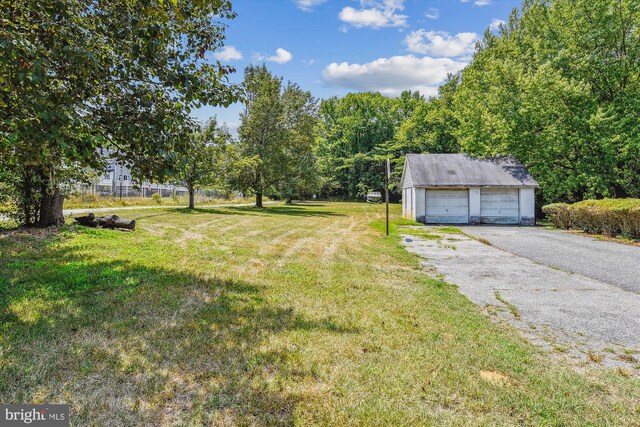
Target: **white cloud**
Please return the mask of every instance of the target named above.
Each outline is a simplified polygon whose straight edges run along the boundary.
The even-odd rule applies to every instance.
[[[458,33],[452,36],[448,32],[434,31],[428,31],[422,29],[411,32],[405,39],[405,43],[410,52],[446,57],[455,57],[468,56],[474,52],[475,43],[478,38],[478,34],[471,32],[466,32]]]
[[[495,31],[499,30],[500,26],[505,24],[507,23],[503,20],[495,18],[495,19],[492,20],[489,26],[489,27],[491,31]]]
[[[289,62],[294,56],[288,51],[282,48],[277,48],[275,55],[270,56],[266,56],[259,53],[254,54],[251,58],[255,61],[263,61],[274,62],[279,64],[283,64]]]
[[[375,29],[379,29],[385,27],[403,27],[407,25],[407,16],[397,13],[404,9],[404,0],[360,0],[360,9],[356,9],[348,6],[343,8],[339,14],[339,19],[345,23],[354,27],[359,28],[369,27]]]
[[[276,55],[272,56],[266,58],[267,61],[274,62],[281,64],[288,62],[293,58],[292,54],[288,51],[282,48],[278,48],[277,50],[276,48]]]
[[[476,0],[472,3],[475,5],[480,7],[489,5],[491,4],[491,0]],[[464,3],[468,3],[472,0],[462,0],[460,1]]]
[[[465,67],[468,63],[447,58],[436,58],[426,57],[418,58],[413,55],[406,55],[387,58],[380,58],[374,61],[362,64],[338,63],[331,63],[323,70],[323,80],[327,85],[337,86],[359,91],[377,91],[388,96],[397,96],[404,90],[416,90],[427,96],[433,96],[437,94],[438,85],[444,81],[449,73],[454,73]]]
[[[326,2],[328,0],[295,0],[296,6],[301,10],[308,12],[312,11],[315,7]]]
[[[237,137],[238,135],[238,130],[240,126],[240,122],[236,122],[226,121],[228,122],[223,122],[222,125],[225,126],[230,133],[233,137]]]
[[[434,20],[439,18],[439,9],[435,8],[429,8],[425,15],[428,19],[430,19]]]
[[[309,66],[313,65],[315,63],[315,59],[311,58],[313,59],[305,60],[301,60],[301,61],[304,65]]]
[[[222,61],[226,61],[241,60],[243,57],[241,52],[232,46],[224,46],[220,51],[214,52],[213,57],[218,60]]]

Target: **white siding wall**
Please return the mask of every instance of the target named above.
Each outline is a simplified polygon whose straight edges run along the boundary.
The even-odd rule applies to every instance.
[[[407,206],[406,208],[407,203],[407,199],[406,195],[408,190],[403,188],[402,191],[402,215],[403,218],[407,218]]]
[[[423,222],[426,214],[426,199],[425,201],[426,189],[424,188],[414,188],[414,192],[415,196],[414,201],[414,217],[411,219],[418,220]]]
[[[519,200],[520,206],[520,223],[524,225],[533,225],[535,220],[535,192],[533,188],[520,188]]]
[[[404,175],[403,188],[409,188],[413,187],[413,183],[411,174],[410,169],[408,164],[406,164],[406,168],[404,172]]]
[[[406,162],[404,173],[402,186],[403,190],[402,197],[403,214],[403,218],[415,220],[415,203],[414,205],[415,198],[412,178],[409,166]]]
[[[408,189],[409,199],[409,215],[408,219],[415,220],[415,199],[416,199],[415,195],[416,189],[412,187]]]
[[[473,224],[474,223],[479,223],[480,219],[480,188],[469,188],[469,222]]]

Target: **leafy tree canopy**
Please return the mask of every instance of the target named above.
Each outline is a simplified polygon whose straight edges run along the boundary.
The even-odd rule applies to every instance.
[[[239,140],[236,146],[237,159],[231,179],[237,188],[254,192],[256,196],[256,206],[262,207],[262,194],[273,193],[288,198],[299,196],[303,193],[312,192],[315,173],[317,102],[309,92],[303,90],[294,83],[282,84],[281,78],[275,76],[264,65],[246,67],[243,85],[246,92],[245,109],[241,115],[241,124],[238,131]]]
[[[0,153],[2,161],[20,174],[20,169],[30,168],[41,183],[41,208],[40,221],[44,226],[63,222],[61,215],[62,203],[59,185],[72,178],[81,180],[83,167],[100,168],[104,165],[98,149],[109,149],[120,161],[136,165],[137,175],[152,179],[162,177],[169,169],[167,153],[180,149],[178,141],[191,109],[203,104],[226,105],[238,99],[241,90],[227,82],[227,76],[234,69],[209,59],[208,53],[223,46],[225,21],[235,17],[230,1],[161,1],[142,2],[122,0],[30,0],[12,1],[2,0],[0,10]]]
[[[452,110],[459,123],[455,133],[462,150],[476,155],[513,154],[528,167],[541,184],[546,201],[574,201],[589,197],[620,197],[640,195],[640,124],[636,118],[640,116],[640,5],[634,0],[556,0],[552,2],[528,0],[523,3],[521,12],[514,11],[508,23],[496,34],[487,32],[473,61],[462,73],[461,81],[455,92]]]
[[[173,153],[171,163],[173,170],[171,174],[174,181],[187,187],[189,194],[189,208],[193,209],[195,205],[195,190],[207,187],[214,187],[220,188],[224,187],[225,181],[224,175],[228,172],[232,138],[227,128],[219,125],[214,117],[203,124],[192,124],[192,132],[188,133],[184,139],[184,145],[180,150]]]

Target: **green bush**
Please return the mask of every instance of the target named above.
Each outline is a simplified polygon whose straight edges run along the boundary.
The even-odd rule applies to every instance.
[[[554,225],[560,228],[582,230],[588,233],[601,234],[612,236],[622,236],[632,238],[640,238],[640,199],[605,199],[601,200],[587,200],[570,205],[558,203],[544,206],[543,211]]]
[[[154,193],[152,196],[152,198],[156,204],[161,205],[162,203],[162,198],[159,193]]]
[[[558,228],[567,229],[571,227],[571,214],[569,209],[570,205],[563,203],[556,203],[543,206],[542,211],[551,222]]]

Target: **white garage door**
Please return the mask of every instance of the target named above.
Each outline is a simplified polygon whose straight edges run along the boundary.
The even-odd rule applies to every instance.
[[[469,205],[468,190],[426,190],[426,223],[468,223],[469,217]]]
[[[518,189],[481,189],[480,194],[480,217],[481,223],[506,224],[518,224],[519,220],[519,202]]]

